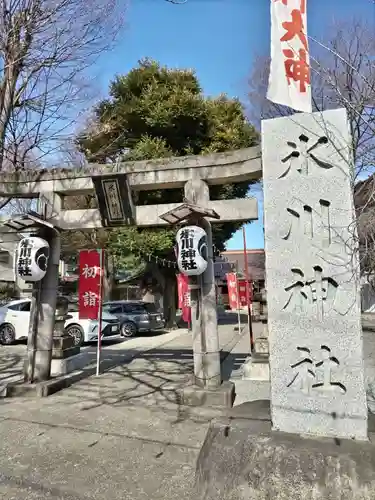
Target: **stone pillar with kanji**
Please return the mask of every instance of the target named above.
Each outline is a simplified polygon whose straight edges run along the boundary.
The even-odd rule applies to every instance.
[[[346,110],[340,109],[320,113],[302,114],[262,121],[262,143],[268,318],[270,349],[271,393],[271,409],[273,429],[285,432],[367,440],[367,411],[362,342],[359,264],[352,187],[353,160],[351,153],[351,140]]]

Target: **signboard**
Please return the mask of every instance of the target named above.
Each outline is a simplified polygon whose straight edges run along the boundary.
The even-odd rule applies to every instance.
[[[110,174],[103,176],[96,175],[92,178],[98,200],[99,208],[102,218],[103,227],[113,227],[126,225],[135,223],[135,209],[132,200],[131,192],[126,174]]]
[[[16,253],[16,268],[15,266],[16,275],[21,279],[27,282],[37,282],[43,279],[47,271],[50,249],[48,242],[42,238],[36,237],[28,237],[21,240],[18,245]]]
[[[79,254],[79,319],[100,319],[101,305],[101,298],[103,257],[102,250],[82,250]]]
[[[227,279],[228,291],[228,295],[229,305],[232,310],[236,310],[239,309],[238,283],[236,273],[227,273],[226,275]]]
[[[178,231],[176,237],[178,249],[177,256],[177,262],[180,272],[188,276],[197,276],[202,274],[207,268],[207,236],[204,230],[198,226],[185,226]]]

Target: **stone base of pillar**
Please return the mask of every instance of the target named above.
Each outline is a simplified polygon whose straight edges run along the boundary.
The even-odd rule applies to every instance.
[[[269,360],[267,355],[255,354],[251,357],[247,358],[247,359],[242,366],[242,379],[245,380],[270,381],[270,373]]]
[[[256,355],[267,357],[267,361],[268,360],[269,352],[269,342],[267,337],[259,337],[255,339],[254,344],[254,350]]]
[[[85,352],[81,353],[79,346],[75,346],[73,337],[66,335],[53,337],[53,345],[51,365],[51,377],[56,377],[61,375],[65,375],[72,372],[83,368],[90,362],[90,358],[89,354]]]
[[[319,500],[335,499],[346,500],[373,500],[375,496],[375,447],[373,442],[368,443],[341,439],[325,439],[272,431],[269,412],[269,402],[255,401],[234,408],[226,418],[219,417],[211,422],[197,460],[195,482],[197,498],[208,500],[243,500],[244,498],[281,500],[285,499],[292,500],[310,499]],[[329,481],[321,481],[324,476]]]
[[[56,377],[68,374],[76,370],[80,370],[92,362],[92,357],[88,351],[80,352],[80,347],[78,346],[71,345],[71,339],[68,337],[53,338],[53,351],[52,355],[50,377]],[[28,360],[25,360],[24,373],[26,373]]]
[[[74,345],[74,341],[73,337],[69,336],[62,336],[60,337],[53,337],[52,354],[52,359],[63,359],[80,353],[80,347]]]
[[[179,390],[179,401],[182,406],[195,406],[217,408],[232,408],[235,396],[235,386],[233,382],[226,381],[216,388],[206,388],[195,385],[190,385]]]
[[[76,370],[80,370],[89,365],[92,360],[92,357],[89,352],[84,351],[74,355],[64,358],[52,359],[51,364],[51,377],[56,377],[68,374]]]

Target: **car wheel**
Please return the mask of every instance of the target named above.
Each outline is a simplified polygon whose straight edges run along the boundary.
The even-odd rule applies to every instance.
[[[0,326],[0,344],[4,345],[8,345],[12,344],[15,340],[15,331],[14,327],[10,324],[4,324]]]
[[[121,336],[126,337],[134,337],[137,333],[137,327],[135,324],[135,323],[128,321],[129,322],[124,322],[121,326]]]
[[[72,336],[74,340],[74,346],[82,346],[84,342],[84,333],[82,327],[78,325],[74,324],[73,325],[69,325],[65,330],[65,334]]]

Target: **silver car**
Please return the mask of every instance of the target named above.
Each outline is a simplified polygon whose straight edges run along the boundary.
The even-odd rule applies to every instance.
[[[115,316],[120,320],[120,332],[123,337],[132,337],[139,333],[164,329],[164,321],[161,313],[157,311],[155,304],[141,301],[113,301],[107,302],[103,305],[103,311]]]

